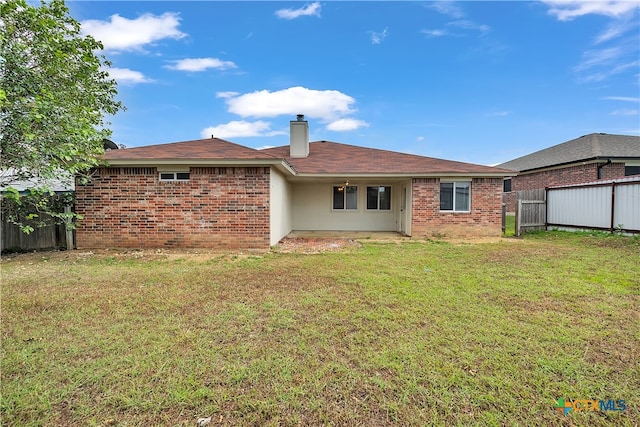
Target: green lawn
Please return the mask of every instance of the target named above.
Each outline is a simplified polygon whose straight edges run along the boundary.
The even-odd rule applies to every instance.
[[[640,424],[640,238],[552,232],[527,235],[524,239],[506,238],[497,243],[455,244],[438,242],[364,243],[361,248],[314,255],[268,253],[260,255],[152,252],[46,253],[23,255],[2,260],[2,426],[118,426],[195,425],[198,417],[213,416],[212,425],[411,425],[632,426]],[[554,409],[559,399],[625,399],[625,412],[571,412],[566,416]]]
[[[504,236],[514,236],[515,234],[515,215],[506,215],[505,220],[505,227]]]

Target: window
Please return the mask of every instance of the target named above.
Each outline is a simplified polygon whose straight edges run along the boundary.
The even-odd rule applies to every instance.
[[[470,192],[471,182],[442,182],[440,185],[440,211],[457,211],[466,212],[470,211]]]
[[[391,186],[367,186],[367,210],[391,210]]]
[[[159,175],[159,180],[162,181],[188,181],[190,178],[190,173],[188,172],[161,172]]]
[[[625,176],[637,175],[640,174],[640,165],[625,165]]]
[[[503,184],[503,192],[511,192],[512,190],[512,179],[510,178],[506,178],[508,179],[504,179]]]
[[[344,185],[342,186],[334,186],[333,189],[333,206],[332,204],[334,210],[357,210],[357,186],[352,186]]]

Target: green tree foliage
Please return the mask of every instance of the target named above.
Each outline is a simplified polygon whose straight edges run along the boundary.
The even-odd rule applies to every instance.
[[[90,36],[82,36],[79,22],[72,18],[63,0],[44,1],[37,7],[27,4],[25,0],[0,0],[0,153],[3,170],[13,172],[0,175],[0,185],[9,186],[15,181],[35,178],[41,182],[66,176],[71,177],[84,173],[98,165],[104,150],[102,140],[111,136],[105,116],[114,114],[125,108],[115,98],[117,94],[117,83],[109,77],[106,69],[111,65],[104,56],[94,53],[102,51],[103,45]]]
[[[64,222],[67,228],[72,229],[74,225],[73,220],[83,218],[79,215],[65,210],[66,206],[72,206],[74,201],[73,193],[68,192],[57,194],[49,189],[41,188],[34,188],[30,189],[21,195],[15,188],[9,187],[2,196],[2,215],[5,221],[18,225],[25,234],[29,234],[37,227],[42,227],[54,223],[56,224]]]

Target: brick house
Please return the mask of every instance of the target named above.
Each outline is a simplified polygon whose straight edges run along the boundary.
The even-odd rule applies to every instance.
[[[504,182],[504,196],[508,212],[514,212],[516,203],[516,191],[543,189],[552,186],[571,185],[587,183],[603,180],[617,179],[640,174],[640,136],[615,135],[602,133],[594,133],[577,138],[515,159],[501,164],[496,167],[517,171],[517,176],[507,177]]]
[[[109,151],[104,156],[109,165],[96,169],[92,182],[76,185],[76,211],[84,217],[77,229],[77,247],[177,247],[268,248],[294,230],[335,231],[392,231],[415,237],[446,236],[501,236],[501,196],[503,179],[513,172],[498,168],[323,141],[309,142],[308,122],[301,115],[291,123],[290,145],[262,150],[256,150],[215,138]]]

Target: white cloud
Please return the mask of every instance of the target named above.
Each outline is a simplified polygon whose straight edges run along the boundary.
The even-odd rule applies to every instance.
[[[388,27],[381,32],[374,32],[372,31],[370,32],[372,45],[373,44],[380,44],[388,35]]]
[[[149,83],[154,81],[144,76],[144,74],[138,71],[133,70],[126,68],[114,68],[110,68],[102,69],[108,73],[110,78],[115,79],[118,83],[123,84],[128,84]]]
[[[418,136],[416,139],[417,142],[420,142],[424,140],[426,138],[423,136]]]
[[[507,116],[511,114],[509,111],[494,111],[496,112],[492,112],[485,115],[487,117],[503,117]]]
[[[246,121],[232,121],[225,124],[206,128],[201,131],[201,138],[209,138],[212,136],[223,139],[228,138],[249,137],[270,136],[286,134],[285,132],[275,131],[271,131],[269,122],[261,121],[250,122]]]
[[[368,127],[369,125],[367,122],[360,120],[349,118],[342,118],[344,119],[339,119],[332,122],[327,125],[327,129],[333,131],[349,131],[358,129],[364,127]]]
[[[640,98],[638,97],[627,97],[613,96],[609,96],[611,97],[606,97],[602,99],[629,102],[640,103]]]
[[[458,5],[453,2],[449,1],[433,1],[435,2],[428,3],[428,7],[435,10],[440,13],[451,17],[455,19],[463,18],[464,14],[462,10]]]
[[[582,55],[582,61],[573,68],[580,83],[592,83],[604,81],[617,74],[626,73],[632,68],[636,68],[640,62],[638,60],[639,48],[637,35],[638,27],[637,13],[640,9],[640,2],[624,0],[592,1],[582,0],[547,0],[543,2],[550,7],[549,14],[556,16],[559,21],[570,21],[578,17],[594,14],[608,16],[611,20],[605,29],[600,31],[594,38],[591,49],[585,50]]]
[[[239,94],[238,92],[230,91],[221,91],[216,93],[216,97],[219,98],[232,98],[238,96]]]
[[[599,49],[587,51],[583,53],[584,60],[580,64],[575,67],[575,71],[583,71],[593,67],[611,63],[618,59],[622,54],[620,47],[610,47],[612,48]]]
[[[172,65],[168,65],[166,68],[183,71],[199,72],[211,68],[222,70],[237,68],[236,64],[230,61],[225,61],[215,58],[207,57],[209,58],[190,58],[174,61]]]
[[[221,92],[226,96],[217,96],[225,98],[229,112],[245,117],[276,117],[282,115],[294,116],[300,113],[312,118],[318,118],[328,122],[334,121],[356,111],[351,107],[355,102],[354,98],[335,90],[329,90],[319,91],[298,86],[272,92],[263,90],[235,96],[228,92]]]
[[[583,83],[600,82],[605,80],[614,75],[622,73],[630,69],[636,69],[640,64],[640,59],[635,61],[631,62],[620,63],[616,65],[612,64],[611,66],[602,68],[602,71],[596,71],[584,76],[579,79]]]
[[[609,25],[607,29],[597,36],[595,40],[595,44],[603,43],[617,38],[623,35],[629,31],[636,29],[638,26],[638,22],[634,20],[628,20],[615,20]]]
[[[542,1],[550,7],[549,14],[556,16],[559,21],[568,21],[578,17],[590,14],[595,14],[608,16],[618,18],[640,8],[640,4],[637,1],[621,0],[595,1],[591,0],[544,0]]]
[[[111,16],[109,21],[93,20],[82,21],[82,32],[92,36],[103,43],[105,50],[118,51],[138,50],[147,45],[163,39],[179,39],[187,36],[178,29],[180,22],[178,14],[169,12],[158,16],[148,13],[142,15],[135,19],[128,19],[116,14]]]
[[[216,98],[233,98],[241,94],[237,93],[239,92],[235,92],[228,90],[230,91],[222,92],[217,92],[216,94]]]
[[[440,37],[445,36],[450,34],[445,30],[428,30],[424,29],[420,31],[423,35],[424,34],[429,37]]]
[[[610,113],[610,115],[623,116],[634,116],[639,115],[639,111],[635,109],[620,109],[614,111]]]
[[[458,20],[456,21],[452,21],[447,24],[448,25],[456,27],[467,30],[476,30],[482,32],[488,32],[491,28],[487,25],[481,24],[477,24],[471,21],[467,20]]]
[[[276,11],[275,13],[279,18],[291,20],[295,19],[302,16],[320,16],[320,12],[321,6],[320,2],[315,2],[298,9],[281,9]]]

